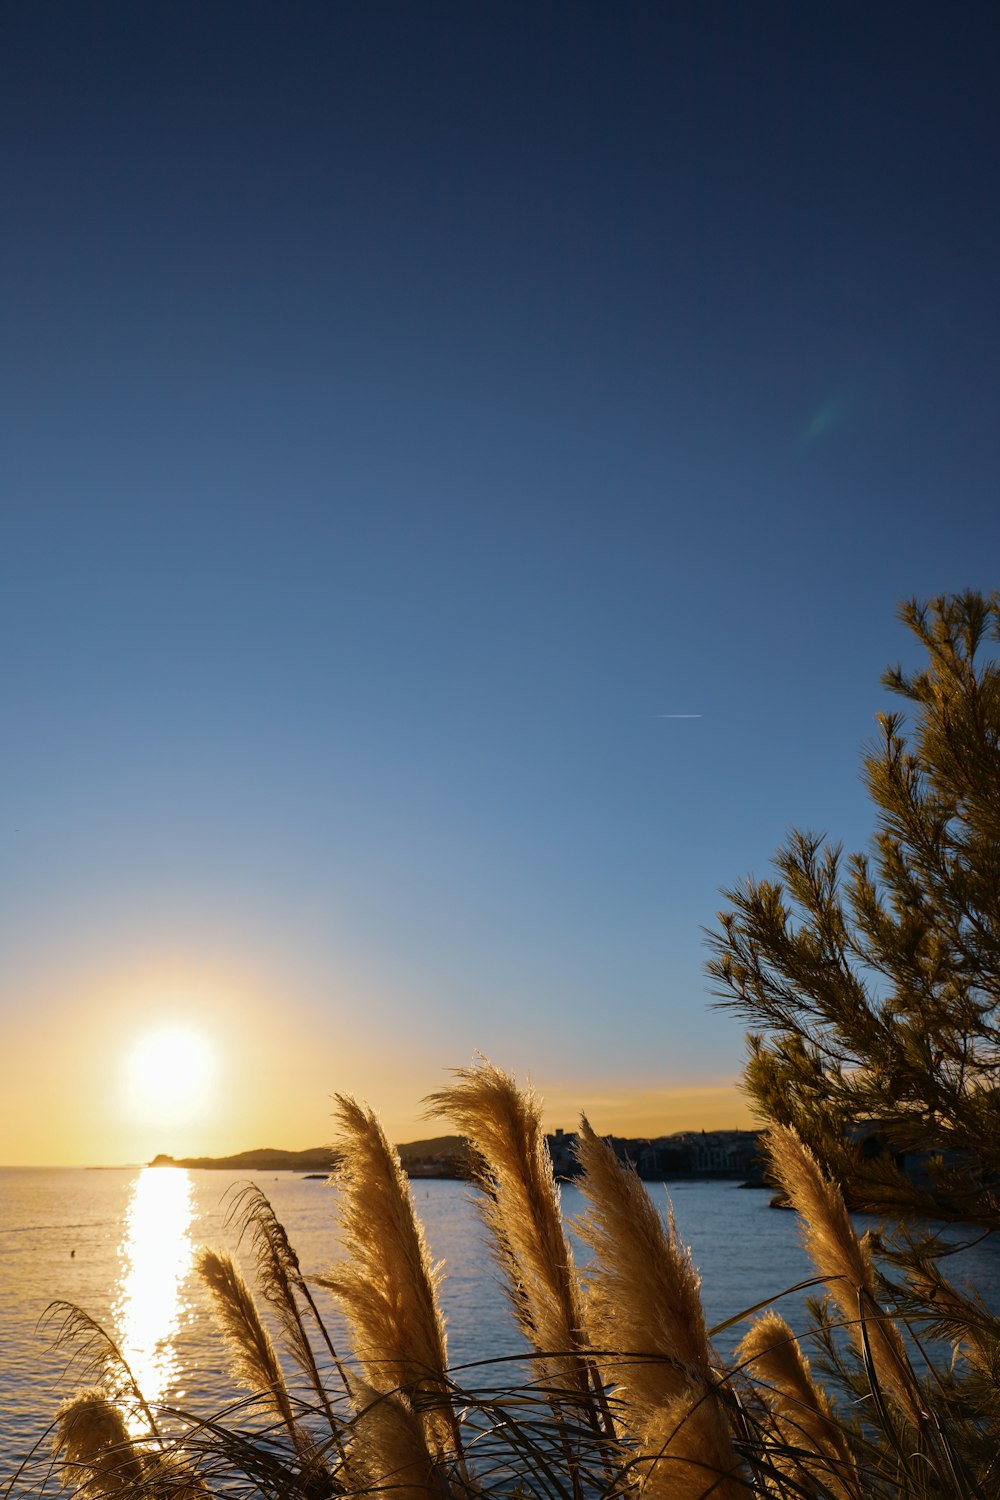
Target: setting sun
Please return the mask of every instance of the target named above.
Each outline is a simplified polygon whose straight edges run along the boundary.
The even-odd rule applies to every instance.
[[[214,1055],[206,1038],[195,1030],[178,1026],[167,1026],[145,1034],[133,1048],[126,1058],[126,1079],[130,1101],[135,1114],[151,1122],[169,1124],[182,1124],[203,1113],[209,1097],[209,1088],[214,1070]]]

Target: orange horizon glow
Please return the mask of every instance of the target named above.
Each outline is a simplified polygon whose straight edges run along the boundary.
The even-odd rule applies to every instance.
[[[169,1127],[144,1127],[137,1132],[121,1131],[118,1139],[131,1137],[132,1150],[127,1140],[115,1151],[112,1136],[105,1133],[108,1148],[96,1155],[80,1156],[53,1134],[44,1135],[33,1148],[12,1154],[9,1134],[4,1140],[0,1164],[8,1166],[139,1167],[161,1154],[177,1158],[204,1157],[217,1158],[265,1148],[300,1150],[332,1143],[336,1129],[325,1094],[316,1098],[316,1109],[309,1109],[300,1098],[283,1121],[274,1115],[256,1121],[241,1109],[234,1124],[215,1120]],[[545,1130],[575,1131],[582,1111],[599,1133],[651,1139],[685,1130],[757,1129],[759,1125],[735,1082],[638,1089],[597,1085],[578,1089],[563,1082],[548,1088],[535,1086],[542,1101]],[[421,1115],[419,1104],[378,1109],[378,1102],[371,1098],[388,1136],[398,1145],[453,1133],[447,1121]],[[428,1093],[435,1080],[428,1080]]]
[[[387,1047],[383,1036],[371,1036],[370,1016],[399,1002],[385,986],[347,966],[324,980],[322,1009],[314,1002],[315,989],[285,956],[259,952],[239,962],[196,951],[167,959],[146,948],[109,963],[106,953],[87,966],[75,962],[72,982],[59,963],[23,995],[23,1007],[5,1034],[5,1108],[0,1117],[0,1164],[31,1166],[139,1166],[157,1157],[220,1157],[263,1148],[301,1150],[331,1143],[336,1135],[333,1094],[347,1092],[375,1108],[390,1139],[399,1144],[450,1133],[448,1122],[425,1114],[422,1100],[446,1081],[452,1068],[470,1065],[478,1038],[442,1037],[431,1025],[409,1035],[405,1049]],[[600,1133],[651,1138],[684,1129],[753,1128],[753,1118],[734,1077],[702,1075],[660,1083],[647,1067],[632,1076],[619,1065],[605,1076],[553,1057],[541,1035],[535,1048],[529,1036],[493,1059],[533,1086],[542,1103],[546,1129],[575,1130],[582,1110]]]

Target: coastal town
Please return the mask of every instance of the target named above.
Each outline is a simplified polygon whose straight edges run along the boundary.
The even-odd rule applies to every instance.
[[[760,1177],[760,1152],[758,1131],[734,1130],[684,1131],[652,1139],[611,1136],[607,1138],[619,1159],[634,1166],[640,1177],[655,1180],[689,1177],[748,1179]],[[557,1179],[571,1179],[579,1173],[576,1151],[576,1133],[558,1129],[546,1138]]]
[[[750,1185],[763,1185],[758,1131],[735,1130],[685,1131],[653,1138],[605,1137],[620,1161],[633,1167],[641,1178],[649,1180],[669,1180],[685,1178],[717,1178],[746,1181]],[[424,1154],[420,1150],[422,1142],[399,1148],[403,1163],[410,1178],[468,1177],[471,1165],[466,1145],[459,1137],[446,1137],[447,1148]],[[559,1128],[545,1137],[556,1180],[571,1181],[581,1173],[576,1151],[576,1134]]]

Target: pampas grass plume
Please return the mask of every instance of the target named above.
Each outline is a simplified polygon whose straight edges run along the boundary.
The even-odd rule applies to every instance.
[[[344,1472],[345,1492],[353,1495],[388,1494],[391,1500],[427,1500],[430,1494],[442,1494],[435,1480],[434,1466],[425,1440],[423,1426],[404,1396],[398,1393],[383,1394],[366,1385],[359,1385],[354,1396],[356,1414],[353,1424],[353,1436]]]
[[[342,1456],[340,1429],[341,1425],[321,1376],[300,1309],[299,1297],[312,1314],[315,1328],[325,1343],[345,1392],[350,1395],[350,1382],[346,1371],[337,1355],[301,1270],[298,1256],[290,1244],[287,1233],[266,1196],[256,1185],[250,1184],[236,1196],[231,1213],[240,1225],[242,1234],[249,1231],[256,1257],[257,1285],[277,1321],[283,1346],[304,1376],[325,1413],[336,1445]]]
[[[99,1388],[87,1388],[60,1405],[55,1418],[54,1449],[57,1457],[61,1455],[61,1472],[65,1484],[88,1496],[116,1497],[137,1486],[142,1476],[141,1460],[134,1447],[121,1412]]]
[[[583,1117],[576,1147],[584,1173],[580,1185],[591,1205],[591,1214],[576,1227],[595,1254],[585,1274],[587,1331],[605,1377],[615,1382],[614,1403],[620,1426],[639,1446],[637,1466],[645,1494],[671,1500],[693,1500],[709,1491],[720,1500],[738,1495],[737,1485],[722,1476],[733,1475],[739,1466],[717,1388],[718,1380],[700,1298],[700,1280],[671,1220],[666,1226],[634,1171],[622,1168],[610,1147],[598,1137]]]
[[[428,1113],[443,1113],[472,1144],[480,1159],[479,1179],[485,1195],[481,1211],[492,1234],[498,1262],[506,1278],[511,1305],[520,1328],[535,1350],[546,1357],[542,1364],[577,1385],[587,1378],[575,1353],[582,1346],[582,1314],[578,1282],[560,1214],[559,1197],[544,1136],[539,1102],[530,1087],[519,1088],[514,1078],[483,1058],[473,1068],[456,1071],[454,1084],[427,1097]]]
[[[210,1500],[210,1492],[201,1477],[192,1470],[180,1455],[170,1450],[153,1451],[143,1454],[143,1465],[144,1471],[141,1492],[141,1500]]]
[[[347,1259],[317,1280],[335,1293],[347,1316],[353,1349],[370,1388],[383,1394],[399,1389],[407,1394],[425,1425],[425,1436],[437,1453],[459,1447],[458,1428],[451,1409],[445,1326],[436,1296],[442,1268],[433,1265],[422,1228],[416,1217],[408,1183],[395,1148],[389,1143],[374,1112],[347,1095],[335,1096],[340,1129],[336,1146],[342,1157],[335,1177],[339,1192],[338,1215]]]
[[[212,1295],[215,1314],[226,1341],[235,1378],[264,1400],[267,1405],[285,1424],[296,1450],[305,1458],[313,1458],[312,1445],[295,1421],[287,1388],[270,1336],[263,1324],[254,1298],[232,1256],[204,1248],[198,1255],[197,1266]]]
[[[857,1471],[843,1432],[834,1419],[826,1393],[813,1381],[810,1365],[787,1323],[771,1310],[755,1321],[737,1349],[735,1358],[755,1384],[756,1393],[767,1408],[780,1442],[798,1454],[787,1459],[775,1450],[769,1456],[774,1466],[800,1480],[815,1471],[831,1494],[843,1500],[861,1500]],[[809,1467],[805,1476],[799,1454],[803,1451],[822,1460],[822,1468]]]
[[[839,1187],[825,1176],[815,1156],[791,1127],[774,1124],[768,1132],[768,1152],[781,1188],[799,1215],[805,1247],[820,1274],[827,1279],[830,1294],[840,1311],[855,1347],[862,1352],[867,1338],[875,1373],[903,1416],[915,1429],[923,1426],[923,1414],[915,1380],[897,1326],[877,1308],[875,1275],[868,1244],[859,1239],[852,1225]]]

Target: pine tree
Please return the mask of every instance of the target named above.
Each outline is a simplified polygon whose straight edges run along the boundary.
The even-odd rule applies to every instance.
[[[1000,594],[965,593],[901,605],[900,616],[926,651],[926,666],[911,676],[896,666],[882,682],[908,706],[908,714],[880,714],[878,737],[863,756],[864,780],[875,810],[872,850],[845,857],[840,845],[794,830],[775,856],[778,879],[750,879],[724,894],[730,908],[719,913],[709,968],[724,1002],[749,1018],[752,1027],[746,1083],[753,1101],[767,1119],[794,1127],[846,1189],[852,1205],[906,1222],[940,1219],[1000,1230],[1000,658]]]

